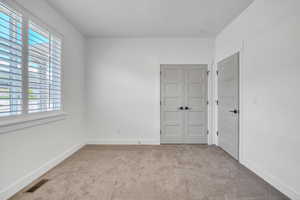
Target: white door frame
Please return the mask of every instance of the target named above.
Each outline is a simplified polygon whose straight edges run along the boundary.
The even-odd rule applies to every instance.
[[[206,65],[207,67],[207,71],[208,75],[207,80],[207,99],[208,103],[206,111],[206,120],[207,124],[206,125],[208,132],[207,140],[207,144],[210,145],[214,144],[214,137],[212,133],[214,121],[213,118],[213,104],[214,106],[213,100],[214,102],[213,90],[212,85],[213,87],[213,82],[211,74],[211,72],[213,68],[213,61],[212,64],[160,64],[159,67],[159,136],[160,144],[162,144],[161,141],[161,104],[160,106],[161,98],[161,69],[162,65]]]

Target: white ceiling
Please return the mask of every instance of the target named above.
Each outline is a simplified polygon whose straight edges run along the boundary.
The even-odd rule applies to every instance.
[[[210,37],[214,36],[218,33],[255,0],[47,0],[51,5],[58,10],[68,19],[85,35],[91,37]]]

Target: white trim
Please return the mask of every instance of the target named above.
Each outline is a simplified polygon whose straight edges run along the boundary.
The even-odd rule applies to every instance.
[[[209,132],[208,136],[208,140],[207,144],[209,145],[213,145],[214,144],[213,123],[213,107],[214,103],[213,98],[213,91],[214,93],[213,86],[213,77],[212,73],[213,73],[214,62],[213,59],[210,65],[208,65],[208,71],[207,82],[208,80],[207,87],[208,87],[207,92],[207,99],[208,103],[207,112],[207,129]]]
[[[46,124],[52,122],[63,120],[66,118],[67,114],[63,112],[46,112],[42,113],[39,113],[27,115],[16,116],[12,116],[6,119],[3,119],[0,123],[0,134],[2,134],[10,132],[40,125]]]
[[[94,140],[89,140],[85,143],[88,145],[101,145],[105,144],[116,145],[160,145],[160,141],[158,140],[154,140],[148,139],[150,140],[145,139],[141,140],[131,139],[98,139]]]
[[[278,190],[293,200],[300,200],[300,194],[297,193],[296,190],[295,190],[284,183],[278,178],[269,173],[268,171],[262,168],[258,165],[248,160],[246,160],[241,163],[251,171],[253,172],[270,184]]]
[[[28,71],[29,65],[29,36],[28,31],[29,27],[28,20],[27,16],[22,16],[22,32],[23,36],[22,40],[23,44],[22,51],[22,114],[28,113],[28,107],[29,109],[28,102],[29,102],[28,95],[28,86],[29,84],[28,82],[29,78],[28,80],[29,69]]]
[[[243,132],[244,124],[244,75],[243,77],[244,71],[244,41],[242,41],[241,47],[239,51],[239,162],[241,163],[244,159],[244,130]]]
[[[213,139],[212,144],[217,145],[218,145],[218,138],[217,134],[218,128],[218,121],[217,123],[218,115],[218,108],[216,103],[217,97],[218,99],[217,88],[217,82],[218,84],[217,75],[217,64],[214,60],[211,73],[212,85],[212,99],[211,104],[212,110],[211,109],[212,120],[211,118],[212,124],[212,130],[211,134]]]
[[[11,197],[18,192],[28,185],[54,167],[63,161],[84,146],[84,144],[79,144],[72,147],[56,157],[45,163],[45,164],[31,172],[24,176],[19,179],[7,187],[0,191],[0,198],[1,200],[5,200]]]
[[[65,103],[64,98],[65,94],[64,85],[64,69],[65,71],[64,67],[65,53],[64,48],[65,50],[64,46],[65,42],[63,36],[61,39],[61,65],[60,74],[61,72],[60,77],[61,84],[60,91],[61,89],[60,104],[60,108],[63,113],[64,109],[64,101]]]

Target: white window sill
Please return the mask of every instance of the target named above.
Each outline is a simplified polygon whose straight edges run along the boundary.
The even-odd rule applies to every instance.
[[[32,127],[49,123],[57,121],[64,120],[66,117],[68,115],[64,112],[59,111],[61,112],[49,112],[43,113],[29,114],[25,116],[13,116],[6,119],[0,119],[0,134],[2,134],[26,128]]]

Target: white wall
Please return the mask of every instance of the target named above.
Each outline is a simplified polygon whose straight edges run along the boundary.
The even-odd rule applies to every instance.
[[[3,199],[10,195],[45,169],[56,162],[65,155],[78,147],[83,141],[83,129],[82,125],[84,108],[83,103],[84,96],[83,92],[84,84],[84,39],[79,32],[72,27],[69,23],[54,10],[43,0],[18,0],[19,3],[29,10],[35,15],[64,35],[63,64],[63,72],[64,110],[68,115],[65,120],[9,133],[4,134],[0,134],[0,199]]]
[[[219,61],[241,49],[244,41],[244,47],[242,51],[241,81],[242,93],[242,143],[243,147],[242,152],[242,163],[248,167],[288,195],[293,199],[300,199],[300,172],[299,168],[300,164],[300,158],[299,154],[300,150],[299,118],[300,108],[299,104],[300,100],[299,88],[300,82],[300,27],[299,23],[300,19],[300,0],[257,0],[220,34],[216,38],[216,59]]]
[[[87,69],[86,76],[88,92],[87,96],[88,100],[88,121],[87,125],[89,129],[88,136],[88,142],[91,143],[137,144],[139,142],[149,144],[160,144],[160,64],[211,64],[213,57],[213,39],[143,39],[118,38],[120,39],[89,39],[87,46]]]

